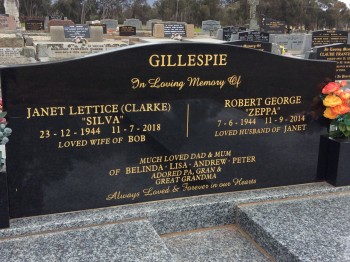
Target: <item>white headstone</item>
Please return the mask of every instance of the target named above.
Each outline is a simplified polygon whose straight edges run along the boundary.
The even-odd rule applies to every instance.
[[[21,27],[19,17],[19,1],[17,0],[4,0],[4,3],[5,13],[10,15],[14,16],[16,21],[16,25],[17,27]]]

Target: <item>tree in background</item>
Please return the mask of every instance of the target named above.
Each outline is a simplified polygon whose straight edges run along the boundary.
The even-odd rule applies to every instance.
[[[40,17],[45,16],[51,12],[51,1],[49,0],[19,0],[19,7],[20,17]]]
[[[50,0],[20,0],[20,12],[21,16],[44,16],[52,14],[64,15],[77,23],[81,23],[87,20],[105,19],[106,18],[117,19],[121,22],[128,18],[138,18],[144,23],[150,19],[156,18],[165,21],[181,21],[201,26],[203,20],[219,20],[223,26],[227,26],[231,25],[242,26],[249,24],[249,6],[246,0],[156,0],[152,7],[147,3],[147,0],[59,0],[52,4]],[[313,30],[327,28],[347,29],[350,21],[350,12],[345,4],[337,0],[260,0],[257,10],[257,16],[270,18],[287,22],[287,26],[308,30]]]

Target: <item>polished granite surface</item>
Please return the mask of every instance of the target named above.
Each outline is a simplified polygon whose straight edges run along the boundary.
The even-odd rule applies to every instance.
[[[334,262],[350,261],[350,187],[334,187],[326,183],[313,183],[309,184],[195,197],[116,207],[11,220],[11,229],[0,230],[0,261],[85,261],[243,261],[301,261]]]
[[[238,207],[237,223],[269,253],[279,261],[350,261],[350,192],[345,193],[281,201],[275,201],[250,205],[243,205]]]
[[[264,252],[262,252],[250,241],[234,226],[226,226],[222,227],[185,233],[183,234],[172,234],[163,236],[162,238],[166,245],[177,261],[187,262],[204,261],[227,261],[228,257],[232,261],[243,261],[266,262],[270,261]]]

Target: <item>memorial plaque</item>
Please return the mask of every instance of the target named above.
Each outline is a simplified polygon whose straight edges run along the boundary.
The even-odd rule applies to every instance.
[[[78,37],[86,38],[90,38],[90,34],[89,27],[88,25],[77,25],[73,26],[64,26],[64,34],[65,38],[74,38],[80,36]]]
[[[238,40],[249,41],[270,42],[269,41],[269,33],[266,33],[258,31],[247,31],[243,32],[238,32]]]
[[[131,36],[136,35],[136,27],[130,26],[123,26],[119,27],[119,35],[122,36]]]
[[[238,33],[239,32],[240,32],[248,30],[244,27],[235,27],[231,26],[229,27],[225,27],[221,28],[223,29],[223,40],[226,41],[230,41],[231,39],[231,35],[234,34]]]
[[[350,80],[350,45],[346,44],[337,44],[333,45],[329,45],[315,48],[316,57],[314,58],[322,60],[335,61],[337,62],[335,79],[340,80]]]
[[[45,29],[44,25],[45,21],[44,19],[26,19],[25,22],[25,30],[30,31],[38,31],[43,30]]]
[[[347,44],[348,42],[348,32],[346,31],[332,30],[319,30],[321,31],[316,31],[312,33],[312,47],[340,43]]]
[[[62,62],[0,68],[2,93],[9,126],[13,131],[10,141],[7,145],[7,164],[10,213],[12,218],[118,205],[223,192],[314,182],[316,178],[319,138],[327,130],[321,123],[318,108],[313,107],[320,92],[318,88],[334,77],[336,63],[286,58],[255,50],[227,45],[188,43],[168,43],[151,45],[128,47],[115,51]]]
[[[269,18],[264,18],[262,26],[263,26],[263,30],[262,31],[267,33],[276,34],[284,34],[285,32],[285,27],[286,25],[284,21],[280,21]]]
[[[64,16],[58,15],[52,15],[48,16],[49,20],[64,20]]]
[[[164,37],[170,37],[174,34],[177,34],[186,37],[186,29],[185,24],[175,23],[164,23]]]
[[[272,43],[261,42],[245,41],[235,41],[231,42],[225,43],[226,44],[239,46],[247,48],[249,48],[261,51],[270,52],[271,54],[272,48]]]
[[[202,21],[202,30],[205,31],[209,32],[210,31],[216,31],[221,28],[221,26],[220,21],[212,20],[205,20],[207,21]]]

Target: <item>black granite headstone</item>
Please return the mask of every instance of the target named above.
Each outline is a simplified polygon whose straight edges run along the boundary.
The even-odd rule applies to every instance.
[[[136,35],[136,27],[132,26],[120,26],[119,29],[119,35],[122,36],[131,36]]]
[[[311,54],[310,58],[321,60],[335,61],[337,62],[335,79],[340,80],[350,80],[350,45],[348,44],[333,44],[335,45],[330,45],[315,47],[313,50],[313,54]]]
[[[267,33],[274,34],[284,34],[285,32],[285,27],[286,25],[284,21],[280,21],[269,18],[264,18],[262,27],[263,25],[262,31]]]
[[[2,171],[0,171],[0,228],[4,228],[9,227],[9,218],[10,220],[9,210],[8,193],[7,176],[6,172]]]
[[[243,32],[239,32],[238,35],[238,40],[249,41],[270,42],[269,41],[269,33],[262,32],[258,31],[247,31]]]
[[[36,31],[43,30],[45,29],[44,24],[45,23],[44,19],[26,19],[25,22],[25,30],[30,31]]]
[[[45,214],[215,193],[314,182],[317,178],[316,174],[320,133],[326,133],[326,127],[321,125],[314,99],[319,97],[319,87],[333,79],[335,72],[335,62],[313,61],[288,58],[237,46],[193,43],[168,43],[152,45],[129,47],[88,57],[55,63],[7,67],[0,69],[4,108],[7,112],[8,125],[13,131],[10,141],[7,145],[7,165],[10,211],[11,218]]]
[[[230,27],[225,27],[221,28],[223,29],[223,40],[226,41],[230,41],[231,39],[231,35],[234,34],[238,33],[239,32],[245,31],[248,30],[244,27],[240,27],[228,26]]]
[[[272,50],[272,43],[261,42],[247,41],[243,41],[237,40],[239,41],[235,41],[224,43],[226,44],[238,46],[255,49],[260,51],[271,52]]]
[[[348,32],[346,31],[332,30],[322,30],[318,31],[312,32],[312,47],[340,43],[347,44],[348,42]]]
[[[64,26],[64,34],[65,38],[72,38],[79,37],[86,38],[90,38],[90,33],[89,26],[87,25],[75,25],[73,26]]]
[[[49,20],[64,20],[64,16],[58,15],[50,15],[48,16]]]

